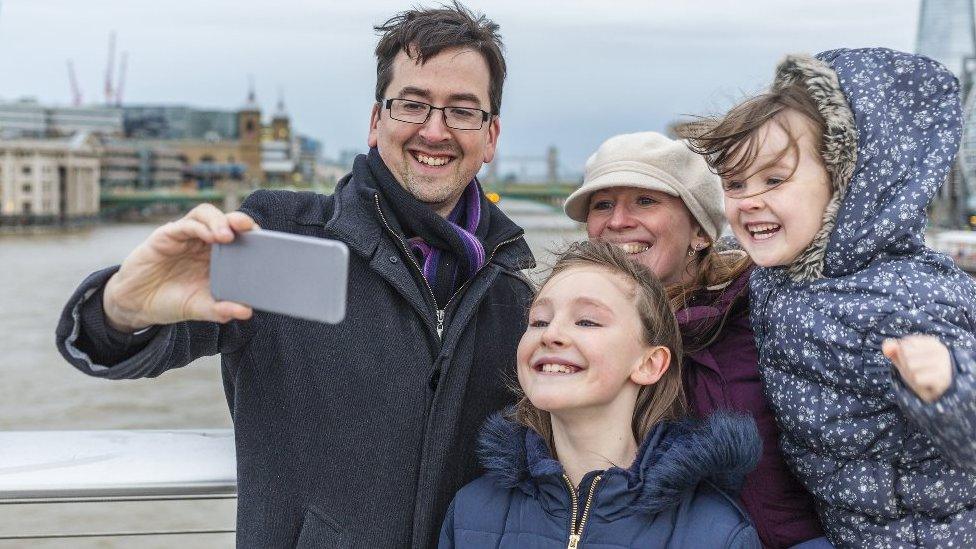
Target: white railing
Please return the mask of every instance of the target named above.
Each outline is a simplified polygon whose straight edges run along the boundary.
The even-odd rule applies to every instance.
[[[0,545],[24,540],[166,536],[215,537],[223,540],[220,544],[233,543],[236,472],[233,431],[219,430],[23,431],[0,432]]]

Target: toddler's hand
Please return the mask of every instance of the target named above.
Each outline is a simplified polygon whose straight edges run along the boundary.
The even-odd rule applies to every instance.
[[[938,400],[951,384],[952,379],[951,360],[948,348],[935,337],[926,335],[912,335],[897,339],[886,339],[882,344],[882,353],[893,362],[906,386],[910,389],[922,400],[927,403],[932,403]]]

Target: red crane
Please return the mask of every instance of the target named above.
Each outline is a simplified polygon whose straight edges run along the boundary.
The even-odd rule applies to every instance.
[[[72,98],[72,104],[77,107],[81,105],[82,101],[82,95],[77,80],[72,60],[68,59],[67,63],[68,75],[71,88]]]
[[[127,64],[128,52],[122,51],[120,59],[119,79],[115,93],[115,102],[116,106],[121,106],[123,101],[123,96],[127,70]]]
[[[104,92],[106,105],[112,105],[114,96],[113,89],[113,74],[115,55],[115,41],[116,35],[115,31],[111,31],[109,38],[109,51],[105,77]]]

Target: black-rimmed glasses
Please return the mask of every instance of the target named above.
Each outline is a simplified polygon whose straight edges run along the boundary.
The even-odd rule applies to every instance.
[[[423,102],[406,99],[384,99],[384,107],[389,110],[392,119],[413,124],[424,124],[429,118],[433,110],[443,111],[445,123],[449,128],[461,130],[479,130],[491,118],[492,113],[475,108],[450,106],[442,107],[437,107]]]

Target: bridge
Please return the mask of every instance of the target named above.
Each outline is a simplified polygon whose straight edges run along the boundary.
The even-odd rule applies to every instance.
[[[201,203],[210,203],[226,211],[236,209],[240,203],[254,189],[210,190],[172,191],[147,191],[115,192],[103,191],[100,196],[100,205],[103,216],[118,217],[128,212],[159,211],[165,212],[186,211]],[[508,184],[485,185],[485,193],[497,193],[501,199],[510,198],[537,201],[556,207],[560,206],[565,199],[577,186],[572,183],[538,184],[506,183]],[[271,187],[272,189],[295,190],[309,190],[330,195],[334,190],[334,186],[320,186],[318,187]]]

